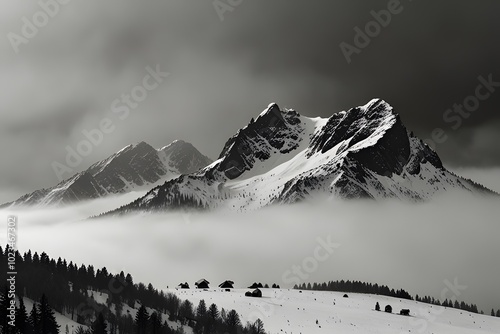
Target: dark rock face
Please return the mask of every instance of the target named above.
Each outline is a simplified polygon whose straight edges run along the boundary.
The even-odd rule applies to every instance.
[[[311,145],[312,148],[311,153],[318,151],[325,153],[337,145],[342,141],[359,133],[358,137],[358,141],[362,139],[363,133],[358,126],[359,118],[363,116],[360,108],[353,108],[348,113],[344,114],[341,113],[333,115],[328,121],[322,132],[312,140]],[[367,135],[367,131],[363,132]]]
[[[378,174],[390,177],[394,174],[401,174],[405,165],[408,161],[410,154],[410,148],[409,141],[406,129],[402,124],[398,116],[396,123],[387,131],[383,137],[379,139],[376,145],[361,149],[358,152],[350,153],[350,157],[357,161],[362,165],[374,172]]]
[[[342,148],[342,151],[356,144],[372,135],[378,129],[382,128],[390,117],[395,116],[390,107],[383,101],[379,99],[372,103],[369,107],[365,108],[359,107],[353,108],[348,111],[335,114],[329,118],[327,123],[319,134],[311,140],[311,153],[318,151],[325,153],[343,141],[349,140],[348,146]]]
[[[443,165],[437,153],[432,150],[421,140],[411,135],[409,138],[412,143],[416,149],[416,153],[411,157],[408,163],[409,169],[413,175],[420,173],[420,165],[428,162],[440,170],[444,170]]]
[[[367,108],[354,108],[345,113],[335,114],[330,118],[324,128],[311,142],[311,149],[309,156],[318,151],[327,152],[341,143],[337,153],[341,153],[373,135],[377,131],[385,131],[384,136],[377,141],[376,145],[369,146],[349,153],[349,157],[359,162],[364,166],[380,175],[390,176],[394,173],[400,174],[410,155],[410,146],[407,131],[399,117],[393,113],[386,103],[378,99]],[[389,121],[393,122],[389,129],[384,129]]]
[[[224,158],[218,167],[218,171],[223,172],[228,179],[233,179],[238,177],[243,173],[251,169],[257,160],[263,161],[268,160],[272,153],[276,151],[285,154],[296,148],[300,141],[299,135],[303,130],[300,124],[300,120],[299,116],[296,112],[292,112],[283,114],[276,104],[271,104],[266,111],[262,114],[254,121],[252,120],[248,126],[242,129],[234,136],[227,141],[218,159]]]

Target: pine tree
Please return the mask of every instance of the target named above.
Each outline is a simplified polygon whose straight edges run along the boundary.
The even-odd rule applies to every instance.
[[[179,313],[180,317],[182,317],[181,321],[183,321],[186,325],[189,320],[194,318],[193,305],[189,300],[184,300],[179,309]]]
[[[496,313],[496,317],[500,317],[500,309],[498,309]]]
[[[376,311],[380,311],[380,306],[378,302],[376,302],[375,309]]]
[[[55,318],[54,312],[48,303],[48,302],[46,297],[44,293],[41,298],[40,305],[40,334],[59,334],[59,326]]]
[[[227,327],[228,326],[230,334],[231,333],[236,333],[236,332],[238,328],[241,324],[240,318],[238,313],[233,309],[227,313],[226,322]]]
[[[219,312],[217,307],[218,306],[213,303],[209,306],[207,313],[208,317],[208,320],[205,333],[211,333],[215,332],[216,328],[216,324],[219,319]]]
[[[196,314],[197,320],[201,320],[202,319],[206,316],[207,312],[207,310],[206,305],[204,299],[200,300],[200,301],[196,310]]]
[[[25,334],[32,333],[32,331],[29,325],[27,311],[24,303],[23,298],[19,298],[19,307],[16,311],[16,321],[15,321],[17,332]]]
[[[94,334],[107,334],[107,325],[104,318],[103,314],[100,312],[97,317],[97,318],[92,325],[91,329],[91,333]]]
[[[137,334],[146,334],[149,317],[149,315],[144,305],[141,305],[136,315],[135,321],[136,331]]]
[[[253,334],[266,334],[266,333],[264,329],[264,325],[261,319],[259,317],[254,323],[252,326]]]
[[[157,313],[158,312],[153,312],[150,317],[149,320],[149,322],[150,334],[157,334],[161,333],[162,325],[162,323],[161,314]]]
[[[204,300],[202,298],[199,303],[196,309],[196,319],[197,321],[194,330],[195,333],[199,333],[200,334],[203,332],[203,328],[207,325],[207,310],[206,305]]]
[[[30,314],[28,321],[30,325],[30,327],[33,331],[35,333],[40,333],[40,320],[41,316],[36,303],[34,303],[31,311]]]
[[[491,316],[495,316],[495,312],[493,308],[491,311]]]

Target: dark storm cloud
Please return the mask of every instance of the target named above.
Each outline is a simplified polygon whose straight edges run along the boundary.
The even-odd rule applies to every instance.
[[[497,146],[500,98],[500,91],[493,93],[455,130],[443,120],[444,112],[474,93],[480,76],[487,77],[490,73],[496,81],[500,81],[498,68],[500,23],[497,18],[500,8],[499,1],[400,1],[401,10],[359,54],[353,54],[349,65],[339,45],[343,42],[354,45],[355,26],[362,28],[374,18],[370,12],[387,9],[390,1],[352,1],[244,0],[231,11],[225,12],[222,22],[211,1],[109,1],[73,1],[61,6],[59,11],[16,55],[7,37],[0,41],[1,129],[17,129],[0,133],[1,156],[10,156],[16,161],[0,166],[0,187],[13,186],[13,180],[22,180],[20,193],[54,184],[57,179],[49,163],[64,160],[64,146],[79,143],[82,130],[96,127],[102,118],[117,116],[110,111],[112,101],[141,83],[146,67],[158,65],[172,75],[142,102],[126,121],[116,123],[116,130],[103,141],[78,169],[83,169],[130,143],[143,140],[159,148],[178,138],[191,142],[205,154],[215,159],[228,137],[273,101],[309,116],[329,116],[335,112],[365,103],[374,97],[384,98],[400,113],[405,124],[423,138],[429,138],[435,128],[442,128],[449,138],[435,147],[447,164],[459,166],[498,166],[500,162]],[[30,19],[40,8],[38,3],[26,4],[9,3],[0,5],[0,32],[21,34],[23,15]],[[18,133],[28,129],[44,138],[40,141]],[[20,165],[36,166],[27,173]]]
[[[90,110],[82,103],[79,107],[75,102],[70,105],[64,105],[58,110],[51,110],[51,112],[40,115],[35,114],[29,119],[19,122],[13,122],[9,124],[5,124],[7,132],[14,135],[23,135],[27,136],[36,135],[43,137],[48,135],[65,137],[70,135],[74,125],[75,127]]]

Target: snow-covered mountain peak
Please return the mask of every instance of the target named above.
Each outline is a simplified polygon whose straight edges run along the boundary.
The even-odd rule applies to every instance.
[[[237,131],[235,135],[228,140],[219,156],[219,160],[216,170],[229,179],[234,179],[239,177],[243,174],[254,169],[256,164],[266,161],[277,155],[286,155],[300,147],[301,142],[303,142],[306,128],[306,124],[298,113],[294,112],[282,112],[279,108],[277,104],[273,103],[254,120],[252,119],[248,125]],[[217,179],[217,174],[212,176]],[[264,170],[259,170],[259,174]],[[267,169],[262,165],[261,168]]]
[[[277,103],[273,102],[269,104],[267,108],[262,111],[258,116],[257,118],[263,117],[269,114],[275,113],[279,113],[280,111],[280,109]]]
[[[105,159],[94,164],[84,171],[76,174],[53,187],[39,190],[23,196],[14,202],[5,204],[6,206],[62,204],[103,197],[109,195],[122,194],[140,190],[146,191],[159,183],[169,180],[182,174],[195,172],[211,163],[210,159],[200,153],[193,145],[180,140],[157,150],[147,143],[143,141],[127,146]]]
[[[472,193],[493,194],[489,190],[469,180],[464,179],[450,172],[444,168],[437,154],[420,139],[410,135],[399,116],[388,103],[380,99],[373,99],[367,104],[334,114],[328,118],[311,118],[303,116],[293,110],[281,110],[274,102],[246,126],[240,129],[226,142],[217,160],[198,172],[182,176],[153,189],[145,196],[125,207],[121,211],[187,207],[212,208],[225,207],[240,211],[256,209],[267,205],[279,203],[291,203],[316,196],[342,198],[397,198],[411,201],[428,199],[436,194],[455,189]]]
[[[396,158],[405,162],[409,154],[409,144],[407,132],[398,115],[394,113],[391,106],[381,99],[373,99],[366,105],[350,109],[350,110],[332,115],[328,120],[324,127],[312,137],[310,148],[308,155],[310,157],[317,152],[326,153],[335,148],[335,154],[349,154],[354,158],[357,156],[367,154],[371,156],[370,150],[374,150],[380,153],[384,146],[390,146],[390,148],[377,164],[383,164],[383,161],[391,158],[389,154],[394,154]],[[380,168],[376,170],[384,174]]]

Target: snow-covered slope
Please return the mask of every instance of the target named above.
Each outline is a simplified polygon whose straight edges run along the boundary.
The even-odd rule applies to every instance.
[[[66,326],[68,327],[69,331],[69,333],[74,333],[76,330],[80,325],[75,321],[71,319],[70,315],[64,315],[58,312],[54,311],[54,313],[56,320],[60,327],[60,333],[65,333]],[[29,315],[33,307],[33,302],[31,299],[24,297],[23,300],[24,304]],[[82,325],[83,329],[88,329],[88,326]],[[17,305],[19,308],[19,301],[17,301]]]
[[[77,329],[80,325],[84,330],[90,329],[89,326],[77,323],[72,317],[71,313],[64,314],[54,311],[55,318],[60,327],[60,333],[65,333],[66,327],[68,327],[70,333],[75,333]],[[169,314],[166,312],[161,313],[162,320],[166,321],[170,328],[176,330],[182,330],[187,334],[193,333],[192,328],[186,325],[182,325],[179,321],[173,321],[169,320]],[[108,294],[104,292],[99,292],[91,290],[87,290],[87,294],[95,303],[96,308],[99,309],[99,305],[107,306]],[[139,302],[134,307],[130,307],[127,303],[121,303],[121,314],[129,314],[134,320],[141,305]],[[33,300],[25,297],[23,299],[28,315],[33,307]],[[112,304],[110,309],[116,316],[116,304]],[[146,308],[148,312],[151,315],[155,310],[148,307]],[[17,301],[17,306],[19,306],[19,301]],[[76,314],[72,316],[76,319]]]
[[[390,297],[366,294],[348,293],[348,298],[343,298],[344,293],[336,292],[289,290],[285,289],[262,289],[262,298],[244,297],[244,293],[250,289],[231,289],[230,293],[219,289],[200,290],[168,289],[164,291],[176,294],[181,300],[188,299],[196,306],[202,298],[208,305],[215,303],[219,309],[236,310],[242,323],[253,322],[259,317],[264,323],[264,328],[268,334],[357,333],[361,334],[422,333],[449,334],[487,334],[500,332],[500,318],[472,313],[461,310]],[[54,312],[62,334],[67,326],[70,332],[75,331],[80,325],[71,319],[71,314],[64,315]],[[162,318],[168,322],[170,328],[177,329],[181,328],[187,333],[192,333],[192,328],[168,320],[168,313],[163,313]],[[105,304],[108,295],[88,290],[97,304]],[[140,304],[136,303],[134,308],[122,303],[122,313],[130,314],[134,319]],[[391,305],[393,314],[373,310],[377,301],[383,310],[386,305]],[[33,303],[29,298],[23,298],[28,314],[31,310]],[[399,316],[400,309],[410,309],[410,316]],[[149,314],[154,311],[148,308]]]
[[[17,200],[4,206],[38,205],[42,206],[50,204],[62,204],[103,197],[109,195],[127,193],[131,191],[145,188],[149,189],[155,185],[183,174],[194,172],[213,162],[203,155],[192,145],[183,141],[175,141],[169,145],[158,150],[144,142],[128,146],[107,158],[94,164],[85,171],[79,173],[51,188],[42,189],[23,196]]]
[[[276,289],[262,289],[263,298],[244,297],[245,292],[249,289],[235,289],[230,292],[225,292],[220,289],[200,290],[172,290],[166,291],[174,293],[180,298],[189,300],[196,306],[202,298],[209,304],[214,303],[221,308],[234,309],[239,313],[242,323],[252,322],[259,318],[264,322],[264,327],[267,334],[296,334],[335,333],[384,334],[396,333],[479,334],[500,333],[500,318],[477,314],[457,309],[449,308],[408,300],[376,295],[348,293],[348,298],[343,298],[344,293],[337,292],[307,291]],[[392,306],[392,314],[373,310],[378,301],[383,311],[387,304]],[[410,316],[399,315],[400,309],[410,309]]]
[[[181,207],[216,208],[223,207],[245,211],[277,203],[291,203],[316,196],[327,196],[339,198],[397,198],[405,200],[426,200],[439,193],[456,189],[462,191],[486,194],[494,194],[480,185],[460,177],[444,168],[437,154],[421,140],[408,131],[390,105],[378,98],[365,105],[335,114],[327,119],[305,117],[293,110],[282,110],[274,103],[227,141],[218,159],[208,166],[197,172],[181,176],[153,189],[143,197],[122,208],[120,212],[139,210],[152,210]]]

